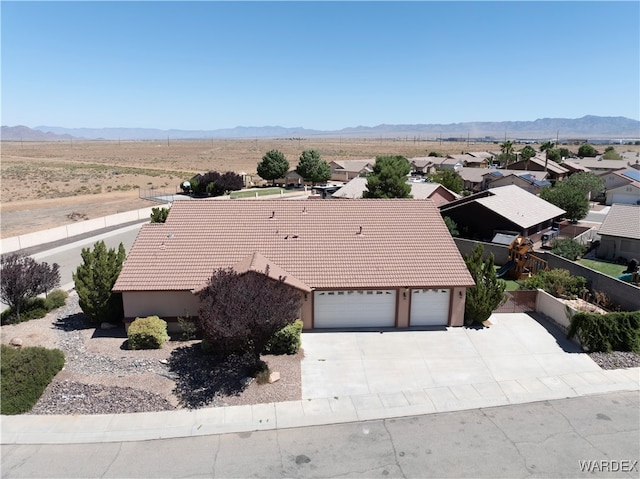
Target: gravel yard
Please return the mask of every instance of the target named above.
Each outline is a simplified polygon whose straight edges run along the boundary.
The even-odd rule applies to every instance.
[[[289,356],[266,356],[262,358],[269,364],[271,371],[279,371],[281,379],[271,384],[260,385],[248,380],[240,362],[213,363],[209,357],[201,353],[198,341],[186,341],[172,340],[159,350],[129,350],[125,348],[126,337],[124,329],[100,330],[90,326],[79,308],[77,294],[71,293],[66,305],[50,313],[47,317],[18,324],[2,326],[2,343],[8,343],[15,338],[20,338],[24,346],[39,346],[61,349],[65,354],[65,368],[54,378],[30,414],[99,414],[145,412],[209,406],[223,406],[285,401],[301,399],[301,382],[300,363],[304,352]]]

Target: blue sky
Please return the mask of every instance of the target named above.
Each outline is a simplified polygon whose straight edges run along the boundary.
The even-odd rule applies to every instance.
[[[633,2],[78,2],[13,2],[1,1],[2,125],[82,127],[143,127],[167,129],[211,129],[275,125],[330,130],[361,125],[527,120],[549,117],[577,118],[587,114],[640,118],[640,2]]]

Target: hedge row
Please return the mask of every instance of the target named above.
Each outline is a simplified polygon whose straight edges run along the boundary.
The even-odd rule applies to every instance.
[[[572,338],[577,335],[582,345],[592,351],[610,352],[615,351],[631,351],[640,353],[640,311],[632,312],[615,312],[602,315],[594,313],[579,312],[575,314],[571,320],[569,329],[567,333],[568,338]]]

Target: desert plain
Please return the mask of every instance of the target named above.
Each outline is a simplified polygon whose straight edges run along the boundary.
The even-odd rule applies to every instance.
[[[379,155],[402,155],[408,158],[428,155],[432,151],[444,154],[453,154],[471,151],[500,151],[499,145],[494,143],[422,141],[411,138],[381,139],[295,138],[289,139],[177,140],[165,141],[82,141],[37,142],[2,141],[0,171],[1,184],[0,207],[2,238],[43,230],[71,223],[156,205],[142,198],[145,190],[155,189],[171,193],[177,192],[181,182],[200,172],[212,171],[246,173],[258,184],[261,180],[256,173],[257,165],[267,151],[274,149],[281,151],[294,169],[303,150],[316,149],[327,163],[335,160],[373,159]],[[617,151],[640,151],[640,146],[616,146]]]

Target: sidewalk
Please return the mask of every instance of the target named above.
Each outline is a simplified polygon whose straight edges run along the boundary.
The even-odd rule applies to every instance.
[[[618,391],[639,391],[640,368],[619,370],[604,370],[597,372],[574,373],[523,380],[512,380],[413,390],[391,393],[370,394],[252,405],[149,413],[75,416],[43,416],[26,415],[1,417],[2,444],[62,444],[136,441],[301,427],[420,415],[575,397]]]

